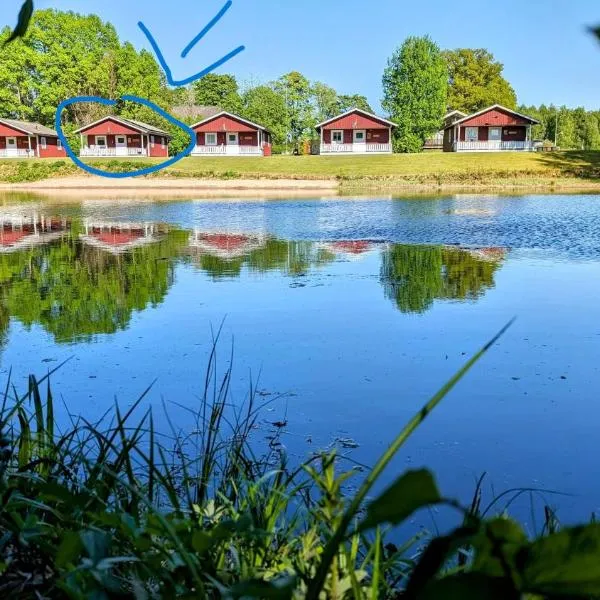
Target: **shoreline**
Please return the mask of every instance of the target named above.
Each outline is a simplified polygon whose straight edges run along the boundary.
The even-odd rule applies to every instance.
[[[167,196],[180,198],[193,196],[199,199],[206,198],[240,197],[244,198],[260,196],[265,198],[290,197],[310,197],[316,194],[331,197],[344,197],[352,194],[367,195],[371,193],[400,194],[423,194],[470,193],[475,194],[496,193],[509,195],[528,193],[600,193],[600,181],[588,181],[575,178],[518,180],[469,183],[451,183],[425,182],[413,183],[406,181],[364,179],[348,180],[328,179],[294,179],[290,178],[272,179],[208,179],[169,177],[152,177],[113,179],[96,176],[82,176],[78,175],[18,183],[0,182],[0,192],[4,195],[12,193],[32,193],[43,196],[81,197],[82,193],[96,198],[108,195],[124,194],[133,198],[144,196],[162,197]]]

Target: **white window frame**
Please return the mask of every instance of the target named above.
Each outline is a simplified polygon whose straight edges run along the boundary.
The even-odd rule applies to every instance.
[[[123,135],[117,135],[115,141],[116,144],[127,144],[127,137]],[[121,140],[123,141],[118,141]]]
[[[61,150],[62,148],[62,141],[60,137],[58,138],[57,139],[57,149]]]
[[[488,132],[488,141],[501,141],[502,139],[502,127],[489,127]],[[497,137],[492,137],[492,131],[498,132],[497,133]]]
[[[161,145],[162,149],[164,149],[166,144],[166,139],[165,137],[161,137]]]
[[[8,148],[10,144],[9,145],[9,140],[12,140],[12,147],[13,145],[16,150],[17,146],[17,141],[16,137],[12,136],[8,137],[6,137],[6,147]]]
[[[332,130],[331,133],[331,143],[334,144],[343,144],[344,142],[344,130]],[[336,135],[336,134],[340,134],[340,140],[336,140],[334,139]]]
[[[155,137],[154,135],[150,135],[150,143],[152,148],[154,148],[155,144]]]
[[[209,133],[205,133],[205,145],[210,146],[217,146],[218,144],[218,138],[217,133],[211,132],[207,132]]]
[[[468,142],[478,142],[479,140],[479,127],[468,126],[466,127],[465,128],[465,141]],[[473,131],[475,135],[469,135],[473,133]]]
[[[40,136],[40,145],[41,149],[47,149],[47,140],[46,136]]]
[[[235,132],[228,132],[227,135],[227,145],[239,145],[239,134]],[[230,137],[234,137],[234,141],[231,141]]]
[[[96,135],[95,138],[95,145],[98,147],[106,147],[108,146],[107,141],[107,136],[105,135]],[[101,139],[103,140],[103,144],[102,144],[98,141]],[[42,139],[44,138],[39,138]]]

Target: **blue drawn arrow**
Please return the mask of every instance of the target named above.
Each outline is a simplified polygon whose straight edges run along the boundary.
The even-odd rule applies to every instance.
[[[168,83],[172,86],[183,86],[199,79],[214,70],[234,57],[245,49],[245,46],[240,46],[201,71],[187,78],[180,80],[175,80],[172,75],[172,71],[166,62],[162,53],[154,38],[143,22],[139,21],[138,25],[148,40],[158,60],[166,75]],[[221,19],[232,6],[232,0],[228,0],[221,10],[217,14],[184,49],[180,55],[184,59],[195,46]]]

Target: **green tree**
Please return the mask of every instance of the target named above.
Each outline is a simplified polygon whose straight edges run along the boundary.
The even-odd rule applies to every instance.
[[[119,41],[114,27],[93,14],[85,16],[70,12],[62,12],[54,10],[44,10],[34,13],[27,35],[23,39],[24,43],[34,51],[33,76],[36,82],[35,97],[33,104],[33,117],[43,123],[52,123],[57,105],[66,98],[81,95],[95,95],[106,96],[110,94],[111,62],[106,59],[119,50]],[[79,113],[83,107],[74,105],[68,109],[68,114],[76,122],[80,122],[84,119]]]
[[[256,87],[248,89],[243,96],[243,103],[242,116],[267,128],[272,134],[274,144],[280,145],[285,142],[286,132],[286,106],[284,97],[272,88],[265,85],[261,85]]]
[[[315,119],[317,122],[321,122],[331,118],[340,113],[340,105],[338,95],[335,89],[321,82],[315,82],[312,86],[312,92],[315,108]]]
[[[152,54],[145,50],[139,52],[129,43],[121,45],[113,26],[100,20],[97,16],[85,16],[70,12],[43,10],[34,13],[28,32],[24,37],[5,46],[0,54],[0,111],[3,116],[37,120],[52,127],[57,105],[66,98],[81,95],[94,95],[115,99],[124,94],[131,94],[146,98],[165,108],[169,108],[171,97],[164,76]],[[64,113],[65,125],[80,125],[108,114],[107,107],[94,103],[79,103],[71,106]],[[122,115],[152,122],[156,117],[155,113],[138,104],[130,104]],[[0,36],[0,40],[6,40],[9,34],[6,28]]]
[[[5,44],[11,33],[10,29],[6,26],[0,34],[0,46],[2,50],[0,54],[0,115],[5,118],[28,119],[32,118],[34,113],[33,106],[35,99],[35,83],[33,67],[35,56],[34,50],[20,39],[9,44]]]
[[[338,95],[338,109],[339,113],[345,112],[353,108],[357,108],[365,111],[370,113],[374,112],[365,96],[357,94],[352,95]]]
[[[239,87],[236,78],[232,75],[210,73],[193,83],[196,105],[217,106],[223,110],[235,113],[239,113],[242,107],[242,102],[239,91]]]
[[[55,337],[58,342],[69,342],[103,333],[113,333],[127,326],[133,313],[162,302],[173,282],[174,272],[174,259],[180,255],[188,240],[188,232],[171,230],[158,242],[116,256],[100,249],[87,246],[78,239],[80,224],[73,223],[72,234],[48,245],[0,256],[0,303],[6,312],[27,326],[39,324]]]
[[[274,89],[285,98],[287,117],[286,121],[287,129],[291,141],[297,146],[300,139],[309,139],[313,137],[316,123],[316,119],[313,113],[311,101],[311,86],[309,80],[299,72],[294,71],[280,77],[274,84]]]
[[[449,74],[448,107],[468,113],[475,112],[493,104],[499,104],[511,109],[515,109],[517,104],[516,92],[503,76],[503,65],[495,59],[491,53],[484,49],[457,49],[443,52]]]
[[[420,152],[426,139],[438,130],[447,105],[447,73],[446,64],[437,45],[428,37],[409,37],[394,53],[389,60],[383,76],[383,88],[384,94],[383,107],[398,125],[394,135],[394,146],[396,151],[407,152]]]

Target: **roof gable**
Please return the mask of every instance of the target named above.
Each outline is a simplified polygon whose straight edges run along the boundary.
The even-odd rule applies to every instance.
[[[509,125],[520,125],[537,124],[540,122],[531,117],[522,114],[498,104],[495,104],[491,106],[457,120],[449,126],[468,124],[483,126],[496,125],[500,126]]]
[[[268,130],[263,126],[245,119],[227,111],[222,111],[209,117],[208,117],[192,125],[191,128],[197,131],[204,130],[209,131],[205,127],[212,123],[217,127],[210,127],[211,131],[227,131],[229,130],[222,128],[227,126],[226,123],[229,120],[242,124],[243,128],[230,131],[255,131],[260,130],[268,132]]]
[[[83,126],[75,131],[75,133],[85,133],[107,121],[110,121],[134,132],[146,134],[153,134],[155,133],[163,136],[170,137],[168,133],[151,125],[138,121],[115,116],[116,115],[109,115],[98,120]],[[116,131],[113,133],[128,133],[125,131]]]
[[[387,127],[396,127],[396,124],[389,120],[378,116],[358,108],[353,108],[347,111],[316,125],[316,129],[327,128],[327,129],[334,128],[338,122],[345,122],[345,120],[350,119],[350,123],[353,116],[358,117],[357,124],[368,125],[369,122],[379,125],[383,125]],[[355,127],[347,127],[351,129]]]

